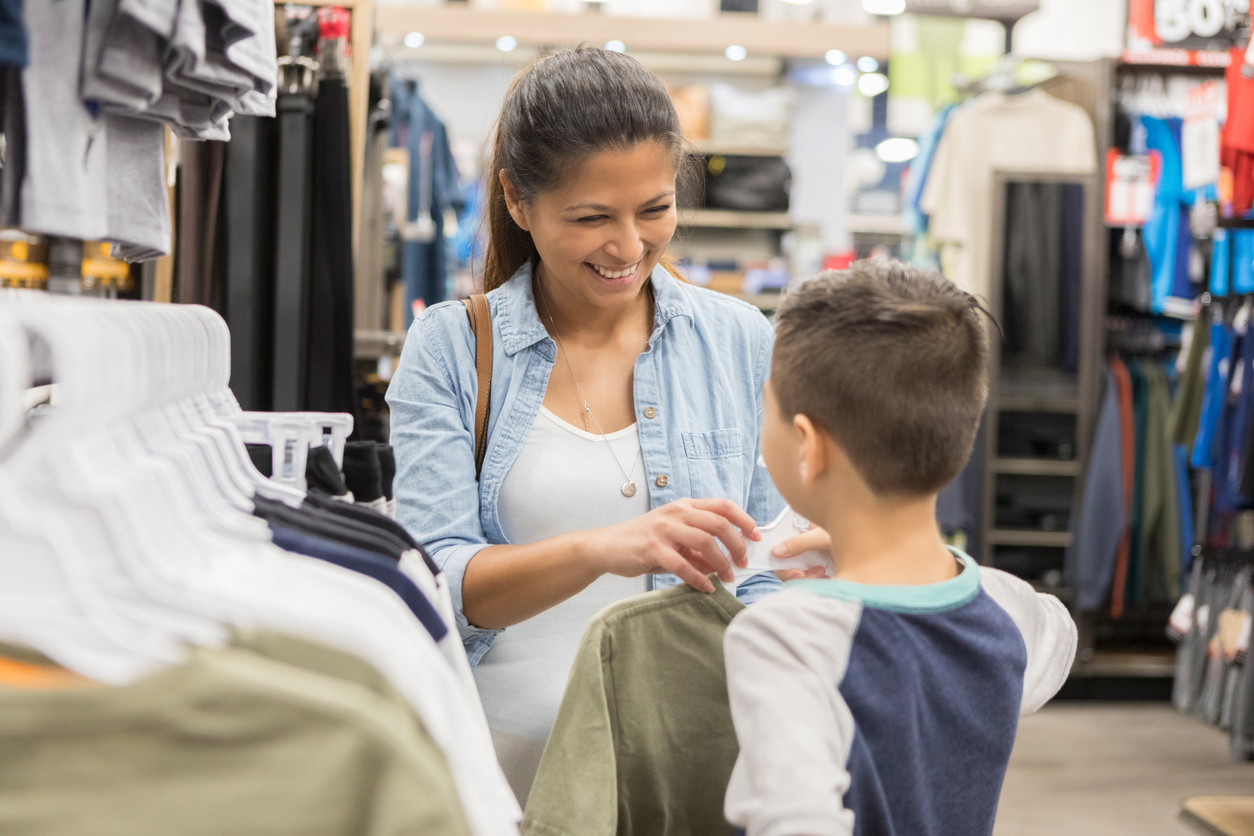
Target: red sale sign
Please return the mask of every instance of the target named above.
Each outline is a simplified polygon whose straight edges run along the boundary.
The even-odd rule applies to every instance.
[[[1249,0],[1128,0],[1128,39],[1123,57],[1126,62],[1180,65],[1226,67],[1230,59],[1227,51],[1234,45],[1243,45],[1250,21]]]

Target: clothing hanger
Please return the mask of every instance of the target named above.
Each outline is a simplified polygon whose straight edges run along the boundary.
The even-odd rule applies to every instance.
[[[218,524],[215,510],[196,501],[217,483],[188,484],[206,476],[196,468],[197,443],[187,446],[177,427],[157,427],[154,417],[163,405],[193,398],[208,386],[189,356],[198,350],[181,328],[158,335],[131,311],[139,302],[44,301],[20,311],[23,328],[45,340],[54,355],[64,403],[4,464],[5,474],[28,479],[41,478],[67,501],[99,513],[101,534],[95,567],[114,560],[116,577],[142,589],[159,602],[236,626],[263,626],[312,639],[351,652],[380,669],[419,712],[448,761],[476,835],[515,833],[520,812],[495,761],[485,721],[444,657],[399,598],[373,580],[336,566],[294,556]],[[64,666],[88,675],[90,641],[64,630],[53,634],[66,645],[57,654],[36,643]],[[42,622],[19,608],[0,607],[10,631],[23,626],[29,637]]]

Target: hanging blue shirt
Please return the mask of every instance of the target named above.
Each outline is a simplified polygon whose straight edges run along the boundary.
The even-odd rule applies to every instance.
[[[1216,229],[1213,237],[1210,268],[1209,292],[1214,296],[1220,297],[1228,295],[1230,283],[1231,248],[1227,229]]]
[[[1222,323],[1212,323],[1211,328],[1211,357],[1199,426],[1193,449],[1192,467],[1206,469],[1212,468],[1212,443],[1216,424],[1222,409],[1228,378],[1229,354],[1231,350],[1232,334]]]

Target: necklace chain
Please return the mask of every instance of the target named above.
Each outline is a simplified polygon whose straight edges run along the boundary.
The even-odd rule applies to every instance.
[[[582,415],[586,431],[591,432],[589,421],[596,425],[597,430],[625,478],[621,491],[624,496],[633,497],[637,491],[637,487],[632,479],[631,475],[642,452],[642,448],[638,447],[636,455],[632,460],[631,469],[624,468],[618,456],[583,394],[568,353],[557,331],[555,321],[538,282],[536,284],[537,295],[544,308],[552,327],[552,334],[564,358],[574,384],[582,410]]]

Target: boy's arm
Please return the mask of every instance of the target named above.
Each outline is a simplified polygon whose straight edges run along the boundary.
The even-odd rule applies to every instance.
[[[1054,696],[1064,683],[1074,662],[1077,646],[1077,629],[1066,607],[1054,596],[1037,592],[1026,582],[1003,571],[984,567],[981,571],[981,583],[986,592],[1007,612],[1018,627],[1026,644],[1027,658],[1020,716],[1036,712]]]
[[[786,590],[765,598],[736,617],[726,632],[724,647],[731,712],[740,747],[725,799],[725,815],[732,824],[746,828],[748,836],[843,836],[853,833],[853,813],[843,808],[842,800],[851,780],[846,767],[854,732],[853,715],[838,691],[861,609],[858,604],[821,598],[798,590]]]

